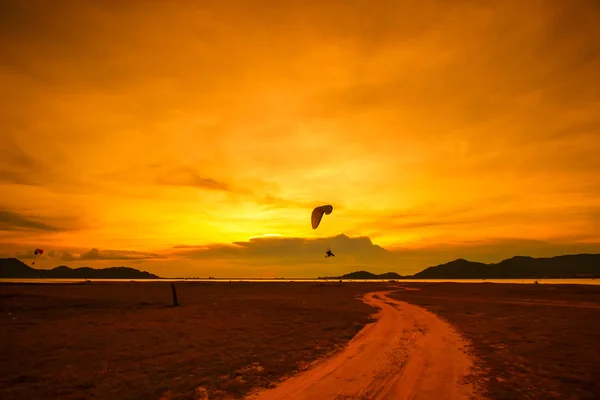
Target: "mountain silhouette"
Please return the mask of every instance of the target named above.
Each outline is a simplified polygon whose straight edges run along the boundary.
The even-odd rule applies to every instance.
[[[370,279],[403,279],[410,278],[410,276],[405,277],[394,272],[389,272],[380,274],[376,274],[366,271],[362,270],[335,277],[320,277],[317,279],[365,279],[363,280]]]
[[[0,278],[49,278],[72,279],[157,279],[161,277],[150,273],[127,267],[114,267],[99,269],[84,267],[74,269],[63,265],[49,270],[33,268],[15,258],[0,258]]]
[[[521,256],[516,256],[497,263],[488,264],[460,259],[444,264],[430,267],[413,275],[413,278],[422,279],[513,279],[530,278],[534,279],[547,278],[585,278],[600,277],[600,254],[579,254],[577,255],[565,255],[548,258],[537,258]]]
[[[469,261],[461,258],[447,263],[427,268],[413,275],[403,276],[394,272],[390,272],[378,275],[367,271],[362,270],[339,276],[318,278],[322,279],[520,279],[529,278],[533,279],[550,278],[591,278],[600,277],[600,254],[579,254],[577,255],[566,255],[547,258],[537,258],[522,256],[516,256],[497,263],[489,264]]]
[[[485,263],[469,261],[461,258],[447,263],[427,268],[413,275],[403,276],[393,272],[376,274],[363,270],[352,272],[341,276],[329,277],[319,277],[319,279],[468,279],[531,279],[554,278],[600,278],[600,254],[578,254],[576,255],[565,255],[547,258],[536,258],[524,256],[516,256],[497,263]],[[100,269],[84,267],[74,269],[64,265],[48,270],[33,268],[15,258],[0,258],[0,278],[25,278],[100,279],[159,279],[160,277],[151,273],[123,266]]]

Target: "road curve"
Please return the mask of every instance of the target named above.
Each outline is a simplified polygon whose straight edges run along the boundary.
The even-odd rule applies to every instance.
[[[284,381],[275,388],[253,393],[245,398],[249,400],[391,400],[420,399],[455,400],[473,398],[473,389],[463,380],[473,363],[464,351],[465,342],[449,324],[424,309],[386,297],[389,292],[368,293],[362,300],[368,304],[380,309],[376,322],[363,328],[344,350],[329,358],[318,361],[313,367]]]

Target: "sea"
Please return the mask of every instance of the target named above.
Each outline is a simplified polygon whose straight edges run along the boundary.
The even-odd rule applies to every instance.
[[[72,283],[95,282],[182,282],[294,282],[317,282],[321,283],[330,282],[339,282],[339,279],[290,278],[211,278],[173,278],[151,279],[64,279],[32,278],[5,278],[0,280],[0,283],[32,283],[59,284]],[[400,279],[392,281],[398,283],[409,283],[422,282],[437,283],[444,282],[467,283],[488,283],[511,284],[533,284],[537,281],[534,279],[413,279],[407,280]],[[541,284],[600,285],[600,279],[576,279],[542,279],[536,280]],[[343,282],[380,283],[391,282],[387,279],[371,279],[367,280],[359,279],[342,279]]]

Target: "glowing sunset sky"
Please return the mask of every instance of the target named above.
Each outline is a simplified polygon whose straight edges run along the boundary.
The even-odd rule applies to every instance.
[[[460,257],[480,261],[495,261],[518,254],[535,256],[600,251],[600,4],[596,1],[281,1],[5,1],[0,2],[0,254],[28,260],[35,246],[48,252],[35,263],[38,267],[125,265],[168,276],[309,276],[345,273],[360,267],[375,272],[409,273]],[[335,209],[314,232],[309,224],[312,207],[331,203]],[[329,243],[338,257],[324,260],[324,251]]]

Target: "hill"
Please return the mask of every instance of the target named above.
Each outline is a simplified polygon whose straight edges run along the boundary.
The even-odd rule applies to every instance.
[[[32,268],[16,258],[0,258],[0,278],[47,278],[70,279],[158,279],[159,277],[150,273],[127,267],[113,267],[101,269],[95,269],[87,267],[76,268],[74,269],[67,266],[61,266],[48,270]]]
[[[539,258],[516,256],[497,263],[488,264],[479,262],[474,262],[463,259],[459,259],[440,265],[429,267],[422,271],[410,276],[403,276],[393,272],[384,273],[379,275],[362,270],[335,277],[319,277],[319,279],[451,279],[531,279],[554,278],[600,278],[600,254],[580,254],[576,255],[566,255],[547,258]]]
[[[384,273],[378,275],[367,271],[362,270],[335,277],[320,277],[317,279],[359,279],[363,280],[372,279],[402,279],[411,278],[408,276],[405,277],[394,272],[390,272]]]
[[[319,279],[358,279],[362,280],[377,279],[526,279],[559,278],[600,278],[600,254],[580,254],[576,255],[566,255],[547,258],[537,258],[521,256],[516,256],[497,263],[488,264],[459,259],[440,265],[429,267],[411,276],[403,276],[393,272],[376,274],[363,270],[352,272],[341,276],[329,277],[319,277]],[[115,267],[100,269],[84,267],[74,269],[66,266],[60,266],[50,270],[32,268],[16,258],[0,258],[0,278],[50,278],[73,279],[160,279],[157,275],[127,267]]]
[[[551,278],[585,278],[600,277],[600,254],[579,254],[577,255],[566,255],[547,258],[537,258],[518,256],[495,263],[487,264],[460,259],[444,264],[430,267],[412,276],[416,279],[517,279],[528,278],[532,279]]]

